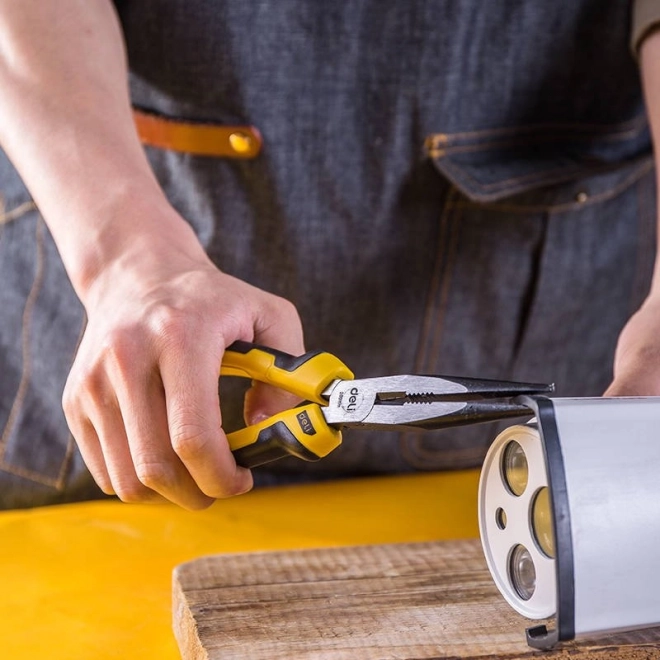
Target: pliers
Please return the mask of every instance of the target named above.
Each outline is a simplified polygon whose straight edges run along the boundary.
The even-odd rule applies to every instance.
[[[534,415],[528,406],[509,400],[516,396],[548,393],[553,391],[554,385],[440,376],[397,375],[360,379],[355,379],[350,369],[335,356],[327,352],[313,351],[297,357],[269,348],[239,341],[226,348],[220,370],[220,376],[238,376],[271,384],[297,395],[307,403],[275,415],[261,422],[228,434],[228,441],[238,464],[249,469],[290,455],[312,462],[325,456],[342,443],[341,428],[358,427],[365,429],[397,430],[402,429],[434,429]]]

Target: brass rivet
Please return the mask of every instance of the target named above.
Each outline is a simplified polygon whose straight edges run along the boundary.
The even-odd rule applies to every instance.
[[[253,139],[249,134],[242,132],[234,132],[230,134],[229,139],[230,144],[236,153],[247,153],[252,149]]]
[[[583,203],[587,201],[588,199],[588,195],[586,192],[582,191],[576,194],[575,198],[578,203]]]

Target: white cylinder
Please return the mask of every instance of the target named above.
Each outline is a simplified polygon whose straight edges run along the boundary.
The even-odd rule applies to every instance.
[[[555,614],[556,625],[553,631],[542,625],[527,630],[528,643],[538,648],[551,648],[556,642],[582,635],[660,625],[660,424],[660,397],[550,399],[526,397],[525,401],[536,414],[534,425],[509,427],[496,438],[485,459],[479,489],[479,516],[481,537],[488,566],[502,595],[518,612],[530,618],[543,618]],[[510,548],[517,543],[528,548],[536,569],[536,590],[531,598],[522,598],[511,585]],[[532,511],[534,493],[545,484],[549,487],[554,540],[551,559],[543,552],[534,533]],[[513,440],[520,444],[528,460],[528,482],[524,493],[512,493],[502,468],[504,451]],[[503,526],[501,510],[507,515]]]
[[[631,628],[657,624],[660,618],[660,398],[589,399],[553,399],[557,432],[563,457],[573,551],[574,607],[575,634]]]

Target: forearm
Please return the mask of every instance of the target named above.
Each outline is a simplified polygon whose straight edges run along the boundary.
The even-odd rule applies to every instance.
[[[134,128],[128,92],[125,51],[119,24],[110,0],[4,0],[0,5],[0,135],[0,142],[26,183],[50,228],[76,291],[83,298],[101,269],[122,254],[128,245],[155,230],[161,233],[171,228],[189,238],[187,226],[168,206],[152,173]]]
[[[640,62],[648,115],[652,133],[656,163],[656,187],[660,192],[660,30],[656,30],[643,41],[640,50]],[[656,256],[655,268],[651,290],[652,295],[660,296],[660,238],[657,242],[659,252]],[[660,193],[658,199],[659,206],[658,211],[659,227],[658,236],[660,237]]]

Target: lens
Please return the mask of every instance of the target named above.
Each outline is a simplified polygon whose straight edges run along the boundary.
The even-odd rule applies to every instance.
[[[502,470],[504,481],[510,492],[517,496],[522,495],[528,483],[528,463],[524,452],[520,444],[515,441],[510,441],[504,450],[502,461]]]
[[[521,545],[516,545],[511,554],[509,562],[509,576],[511,584],[521,599],[526,601],[530,599],[535,592],[536,574],[534,564],[528,549]]]
[[[549,490],[546,486],[539,490],[534,499],[532,506],[532,530],[534,538],[540,549],[550,558],[554,558],[555,554],[553,529],[552,528],[552,517],[549,498]]]
[[[501,530],[505,530],[507,523],[507,519],[506,512],[502,508],[498,508],[495,514],[497,527]]]

